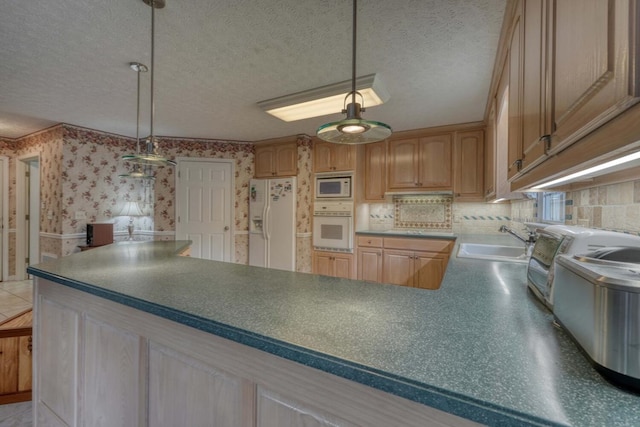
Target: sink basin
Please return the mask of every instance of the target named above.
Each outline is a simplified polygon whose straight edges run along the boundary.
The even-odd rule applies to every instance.
[[[502,261],[522,263],[527,263],[530,258],[526,256],[524,246],[511,246],[484,244],[461,243],[457,253],[457,257],[462,258],[469,258],[493,261]]]

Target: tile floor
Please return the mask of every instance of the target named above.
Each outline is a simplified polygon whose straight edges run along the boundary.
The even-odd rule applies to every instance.
[[[33,289],[31,281],[16,281],[0,282],[0,321],[26,310],[32,306],[32,293]],[[22,403],[0,405],[0,427],[32,427],[32,402],[20,402]]]

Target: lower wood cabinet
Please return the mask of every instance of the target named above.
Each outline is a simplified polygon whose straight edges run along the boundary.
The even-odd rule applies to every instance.
[[[387,283],[425,289],[438,289],[444,276],[454,241],[437,239],[418,239],[388,238],[365,236],[358,236],[358,264],[357,268],[359,280]]]
[[[314,251],[312,263],[313,273],[328,276],[344,278],[354,278],[353,269],[353,254],[345,253],[318,251]]]
[[[0,404],[4,404],[31,400],[32,380],[32,339],[31,325],[32,313],[30,309],[0,323]]]
[[[165,427],[183,426],[266,427],[303,426],[307,427],[354,426],[385,427],[402,425],[406,427],[478,425],[472,422],[444,412],[220,337],[191,327],[37,277],[35,287],[36,323],[34,331],[35,353],[34,426],[116,426]]]
[[[383,282],[393,284],[426,289],[438,289],[444,275],[449,256],[445,254],[415,251],[391,250],[384,249],[384,269]]]

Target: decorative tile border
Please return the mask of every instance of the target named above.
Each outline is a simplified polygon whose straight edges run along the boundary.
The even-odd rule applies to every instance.
[[[465,220],[484,220],[507,221],[511,221],[512,219],[511,217],[507,216],[473,216],[464,215],[463,218]]]
[[[429,230],[450,230],[452,227],[452,197],[439,195],[435,196],[397,197],[394,199],[395,212],[394,217],[394,228],[426,229]]]

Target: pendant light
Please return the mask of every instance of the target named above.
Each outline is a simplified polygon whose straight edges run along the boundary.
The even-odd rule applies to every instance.
[[[151,49],[150,94],[150,135],[146,143],[146,153],[127,156],[123,156],[124,160],[143,165],[156,166],[170,165],[175,166],[177,163],[158,154],[157,149],[157,142],[154,133],[154,126],[153,128],[155,107],[154,102],[154,81],[155,59],[155,47],[154,43],[155,35],[155,8],[161,9],[165,7],[165,0],[141,0],[151,7]]]
[[[137,108],[136,131],[136,156],[140,156],[139,121],[140,123],[140,85],[141,73],[147,72],[148,68],[144,64],[136,62],[130,62],[130,68],[137,73]],[[135,162],[133,165],[132,171],[126,174],[119,175],[120,177],[127,178],[155,179],[154,175],[150,175],[146,165],[143,171],[141,164]],[[123,156],[123,158],[129,157],[131,156]]]
[[[345,98],[345,107],[341,113],[346,114],[346,118],[340,121],[328,123],[319,127],[317,131],[317,136],[321,139],[329,142],[343,144],[364,144],[383,140],[390,136],[392,132],[391,127],[381,122],[365,120],[361,118],[361,113],[365,111],[364,104],[364,98],[356,89],[356,46],[357,24],[357,0],[353,0],[353,32],[352,55],[352,85],[351,90]],[[362,104],[356,102],[356,96],[359,96]],[[347,100],[351,97],[351,102],[347,104]]]

